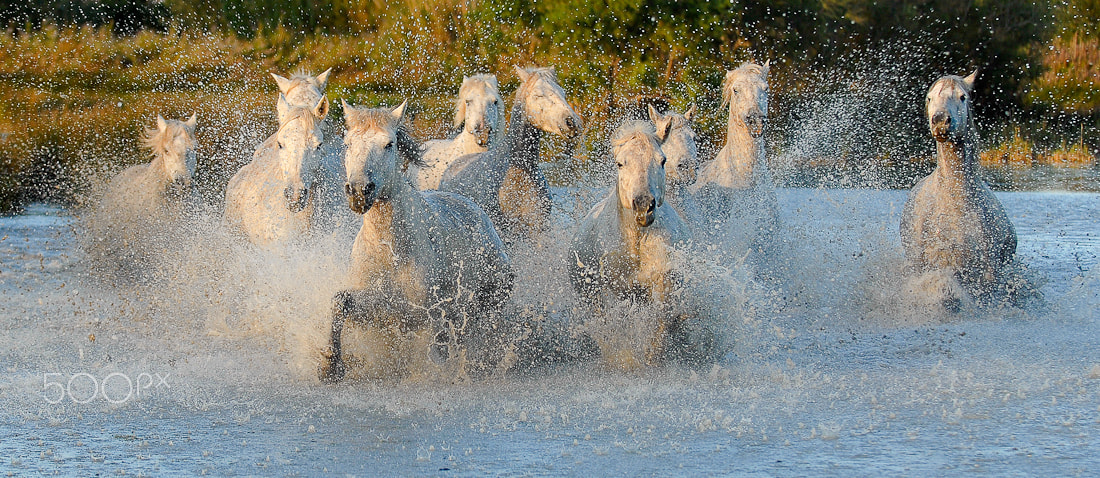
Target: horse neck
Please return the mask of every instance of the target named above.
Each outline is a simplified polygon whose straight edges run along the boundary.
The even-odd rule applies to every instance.
[[[428,204],[420,193],[406,180],[402,179],[397,182],[386,200],[378,200],[363,216],[363,224],[362,229],[372,231],[375,237],[383,238],[392,241],[391,247],[394,254],[403,257],[412,254],[414,241],[424,233],[422,218],[428,208]]]
[[[635,221],[633,211],[622,207],[622,203],[618,195],[618,185],[616,184],[611,196],[610,200],[614,202],[617,213],[616,217],[621,243],[633,257],[639,257],[639,252],[640,244],[643,233],[642,229]]]
[[[508,127],[503,146],[512,165],[525,170],[530,171],[537,169],[539,156],[539,147],[543,132],[530,122],[522,102],[518,98],[513,106],[510,117]]]
[[[963,140],[937,142],[937,173],[944,180],[950,183],[957,183],[961,185],[972,181],[977,178],[976,164],[977,154],[977,142],[976,135],[971,124],[971,129],[965,134]]]
[[[749,132],[747,126],[734,120],[733,111],[731,107],[727,130],[727,139],[725,148],[728,152],[723,159],[728,162],[725,169],[734,172],[737,178],[747,179],[759,174],[764,166],[764,140],[763,135],[754,138]]]

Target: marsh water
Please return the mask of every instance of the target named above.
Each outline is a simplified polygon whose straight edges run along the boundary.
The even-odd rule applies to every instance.
[[[12,474],[471,476],[494,475],[957,475],[1089,475],[1100,467],[1100,299],[1100,194],[1084,192],[998,192],[1020,236],[1018,254],[1042,296],[1023,307],[994,307],[938,315],[911,304],[901,286],[898,224],[905,191],[780,188],[787,279],[774,285],[742,271],[725,271],[708,282],[731,349],[717,363],[691,367],[676,364],[627,372],[584,361],[529,369],[468,382],[435,377],[359,378],[336,385],[320,385],[301,337],[324,314],[345,259],[337,246],[270,254],[245,248],[203,249],[155,286],[120,286],[95,275],[80,249],[81,218],[57,206],[33,205],[23,215],[0,218],[0,469]],[[534,287],[519,291],[515,300],[550,311],[548,320],[571,320],[554,303],[571,301],[553,264],[558,250],[549,247],[520,262]],[[556,229],[566,231],[599,191],[556,190]]]

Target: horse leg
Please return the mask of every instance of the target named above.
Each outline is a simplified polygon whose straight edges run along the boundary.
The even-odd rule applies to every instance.
[[[346,373],[346,366],[342,358],[341,335],[346,321],[352,314],[354,310],[354,291],[342,291],[337,293],[333,300],[331,336],[329,346],[323,353],[325,361],[322,365],[320,371],[320,380],[325,383],[336,383],[342,380]]]

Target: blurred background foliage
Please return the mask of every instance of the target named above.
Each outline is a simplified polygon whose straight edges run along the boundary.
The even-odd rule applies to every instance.
[[[550,176],[563,182],[579,168],[598,167],[608,129],[639,97],[663,96],[677,109],[700,105],[698,126],[704,155],[713,154],[723,139],[726,116],[719,108],[719,86],[725,71],[749,60],[772,62],[772,100],[768,147],[780,180],[789,185],[907,187],[930,168],[931,147],[922,126],[924,92],[937,76],[981,70],[976,97],[982,134],[991,152],[982,157],[991,168],[1048,164],[1093,167],[1100,105],[1100,0],[1023,1],[1019,0],[781,0],[772,2],[684,0],[321,0],[108,0],[0,0],[0,121],[0,211],[30,200],[80,201],[94,181],[147,158],[138,146],[137,135],[158,113],[177,118],[200,113],[200,180],[214,203],[230,174],[250,159],[251,148],[272,129],[276,87],[266,73],[333,68],[329,97],[374,105],[410,98],[416,106],[415,128],[424,138],[447,135],[450,101],[464,74],[496,73],[506,93],[516,88],[512,65],[556,66],[565,89],[588,124],[581,145],[550,142]]]

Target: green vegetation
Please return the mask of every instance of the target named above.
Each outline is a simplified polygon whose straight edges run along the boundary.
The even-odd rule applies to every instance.
[[[276,90],[266,72],[335,69],[329,96],[365,104],[392,103],[408,97],[418,110],[414,126],[424,138],[446,134],[451,96],[466,73],[497,73],[506,92],[517,85],[511,65],[554,65],[587,126],[584,147],[565,166],[586,168],[602,151],[607,125],[639,96],[665,96],[679,109],[693,102],[701,107],[699,130],[704,155],[721,143],[726,117],[719,109],[718,87],[725,71],[749,59],[773,61],[771,144],[781,170],[795,171],[808,159],[850,176],[884,171],[873,181],[848,176],[844,181],[890,187],[907,186],[928,164],[910,159],[928,157],[931,148],[921,127],[921,98],[935,76],[980,68],[978,113],[984,127],[993,131],[993,149],[1021,134],[1042,156],[1081,130],[1076,152],[1098,151],[1094,133],[1100,119],[1098,24],[1100,1],[1076,0],[1055,4],[1020,1],[908,0],[896,3],[867,0],[783,0],[772,2],[726,2],[655,0],[556,1],[512,0],[329,0],[313,2],[298,0],[103,1],[43,0],[20,3],[0,0],[0,52],[0,166],[0,212],[27,200],[79,201],[94,181],[145,159],[136,138],[158,113],[170,117],[200,114],[200,182],[208,199],[216,201],[228,176],[250,158],[251,149],[271,128]],[[834,124],[845,108],[861,108],[856,124]],[[550,148],[559,153],[570,145],[554,143]],[[560,179],[569,171],[550,171]]]

